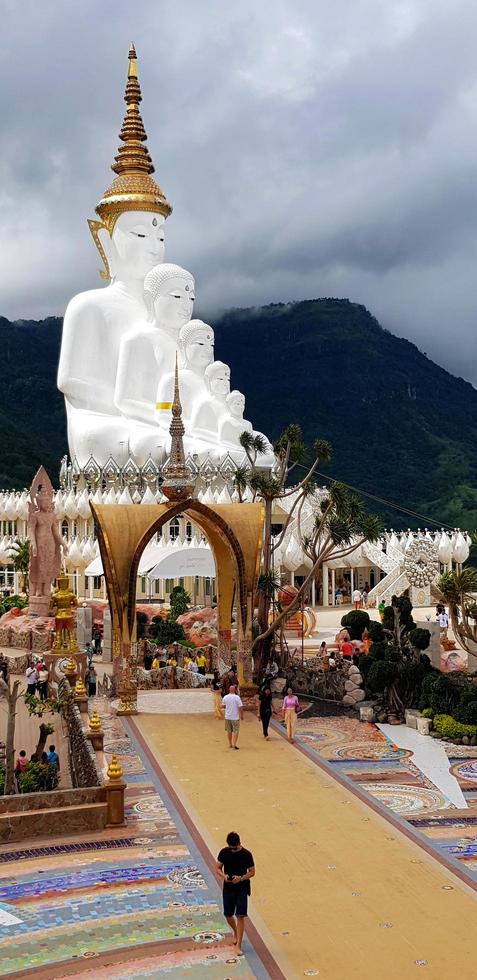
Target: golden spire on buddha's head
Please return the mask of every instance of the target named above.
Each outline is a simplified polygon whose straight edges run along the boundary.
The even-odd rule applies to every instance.
[[[130,210],[157,212],[167,218],[172,209],[168,203],[162,190],[150,175],[154,172],[154,167],[145,142],[147,138],[139,108],[142,99],[137,70],[137,60],[135,48],[132,44],[129,51],[128,75],[125,92],[126,112],[119,136],[123,144],[118,149],[112,168],[116,175],[112,183],[104,193],[96,208],[101,223],[111,234],[120,213]],[[92,225],[98,226],[98,222],[90,222],[90,228],[94,232]]]

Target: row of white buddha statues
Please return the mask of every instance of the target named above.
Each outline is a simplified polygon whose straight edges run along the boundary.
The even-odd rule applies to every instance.
[[[136,51],[130,46],[124,99],[126,106],[119,147],[111,169],[116,176],[95,208],[98,218],[88,223],[106,270],[100,274],[110,282],[107,286],[78,294],[71,300],[65,314],[57,385],[65,396],[70,455],[83,470],[92,457],[103,468],[111,456],[120,467],[131,458],[141,467],[151,458],[159,467],[168,454],[170,411],[166,406],[172,401],[172,379],[177,351],[180,358],[180,391],[186,435],[185,452],[217,461],[229,454],[239,464],[245,459],[239,440],[242,431],[253,432],[252,424],[243,419],[244,398],[239,392],[230,390],[230,368],[214,358],[214,332],[208,324],[191,319],[196,289],[192,275],[178,265],[164,263],[164,226],[171,209],[159,185],[153,179],[154,166],[145,144],[146,136],[139,108],[142,97],[138,79]],[[275,462],[271,444],[266,439],[266,451],[258,457],[257,464],[268,469]]]
[[[247,460],[239,439],[243,432],[253,433],[252,424],[243,418],[245,403],[244,394],[230,387],[230,367],[214,358],[214,330],[202,320],[191,319],[195,297],[195,283],[192,275],[180,266],[159,261],[163,254],[163,227],[159,217],[150,218],[151,236],[147,236],[144,215],[128,212],[117,219],[114,236],[124,248],[124,263],[120,250],[115,254],[110,240],[108,260],[117,271],[111,286],[81,294],[73,299],[66,310],[58,383],[66,398],[70,454],[82,469],[92,456],[101,467],[112,456],[120,466],[130,457],[141,467],[151,458],[159,465],[168,454],[176,352],[178,356],[181,401],[186,435],[184,439],[185,452],[216,461],[228,454],[238,465]],[[274,464],[273,448],[265,438],[266,450],[259,458],[259,466],[269,468]],[[124,274],[126,270],[143,271],[152,259],[157,263],[146,272],[141,290],[137,279]],[[131,263],[135,250],[145,262]],[[132,249],[128,239],[137,238]]]

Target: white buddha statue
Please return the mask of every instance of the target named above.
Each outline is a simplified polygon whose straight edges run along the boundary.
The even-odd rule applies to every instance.
[[[245,407],[245,397],[239,390],[233,390],[226,397],[226,405],[229,413],[224,415],[219,425],[218,440],[220,447],[227,451],[237,464],[240,465],[246,462],[246,455],[240,443],[240,436],[245,432],[261,437],[265,444],[265,452],[257,455],[257,466],[261,468],[268,468],[274,465],[275,457],[271,443],[262,433],[254,430],[251,423],[243,418]]]
[[[191,422],[195,407],[209,394],[205,382],[205,371],[208,365],[212,363],[214,358],[214,332],[211,326],[200,320],[192,320],[181,327],[178,340],[178,347],[180,375],[180,396],[182,408],[182,416],[185,427],[184,447],[186,452],[204,457],[212,447],[203,442],[193,430]],[[158,423],[167,434],[167,445],[169,446],[170,407],[173,399],[175,371],[170,371],[160,379],[157,394],[157,415]]]
[[[162,263],[150,271],[145,277],[144,286],[145,303],[148,309],[148,318],[139,320],[122,339],[119,353],[115,397],[116,408],[126,418],[150,425],[157,425],[156,408],[158,386],[162,378],[173,372],[180,328],[190,321],[195,297],[193,276],[176,264]]]
[[[193,276],[176,264],[163,263],[152,270],[145,277],[144,292],[149,313],[147,320],[142,319],[133,326],[122,339],[119,353],[115,395],[115,406],[129,424],[129,450],[137,465],[143,466],[150,456],[158,464],[163,458],[167,439],[170,414],[165,428],[161,426],[161,418],[158,414],[158,388],[163,378],[168,377],[173,373],[180,329],[190,320],[195,296]]]
[[[217,455],[219,430],[221,422],[228,413],[226,398],[230,391],[230,367],[221,361],[215,361],[206,367],[204,374],[205,387],[204,394],[192,413],[190,429],[194,436],[214,448],[214,455]]]
[[[214,361],[214,332],[211,326],[200,320],[196,319],[190,321],[181,327],[179,334],[177,348],[179,356],[178,363],[180,371],[180,395],[182,407],[182,416],[187,433],[195,406],[207,396],[205,381],[205,369]],[[169,408],[173,398],[175,371],[171,370],[160,378],[156,396],[158,421],[168,431],[170,420]]]
[[[151,177],[154,167],[144,142],[146,135],[139,111],[141,95],[138,81],[135,50],[131,47],[125,98],[127,109],[120,135],[122,142],[112,168],[117,175],[96,208],[100,220],[88,222],[105,267],[104,277],[112,280],[108,286],[79,294],[70,301],[65,315],[57,384],[65,396],[70,454],[82,468],[92,455],[100,466],[112,455],[121,466],[129,455],[129,421],[120,414],[115,402],[116,376],[120,342],[134,322],[147,317],[143,285],[146,274],[164,259],[164,223],[171,210],[161,190]]]

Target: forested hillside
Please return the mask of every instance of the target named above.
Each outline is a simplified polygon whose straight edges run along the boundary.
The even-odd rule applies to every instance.
[[[290,420],[301,423],[307,441],[323,436],[332,442],[335,456],[325,472],[377,495],[453,525],[477,527],[477,390],[436,365],[412,344],[385,331],[364,307],[344,300],[322,299],[291,304],[230,311],[215,319],[216,357],[232,365],[232,385],[246,393],[246,416],[273,439]],[[60,457],[66,450],[66,432],[63,400],[55,387],[61,328],[61,319],[12,323],[0,317],[2,359],[0,370],[0,486],[20,488],[28,484],[36,466],[43,460],[56,478]],[[409,526],[408,517],[387,510],[384,517],[396,527]]]

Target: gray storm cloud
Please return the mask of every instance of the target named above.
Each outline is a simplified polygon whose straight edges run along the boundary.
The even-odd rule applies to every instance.
[[[477,384],[475,355],[477,232],[476,160],[477,156],[477,9],[471,0],[396,0],[389,4],[374,0],[241,0],[240,5],[214,0],[177,0],[172,4],[55,0],[3,0],[0,78],[2,97],[2,148],[0,158],[0,245],[2,261],[0,313],[15,318],[61,314],[70,295],[97,284],[99,262],[85,223],[108,182],[123,112],[123,94],[129,42],[136,42],[143,95],[142,111],[158,179],[175,209],[167,224],[167,257],[190,268],[196,275],[200,311],[213,313],[224,307],[336,295],[364,303],[391,330],[412,340],[450,370]]]

